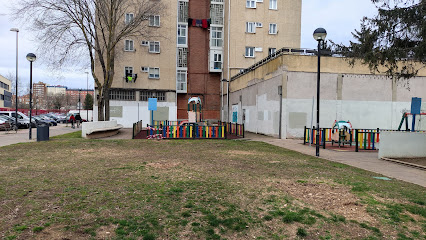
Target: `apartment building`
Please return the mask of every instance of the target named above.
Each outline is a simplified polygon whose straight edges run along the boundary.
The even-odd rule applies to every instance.
[[[8,108],[12,107],[12,100],[11,85],[11,81],[4,77],[0,75],[0,108]]]
[[[226,21],[224,30],[225,42],[224,49],[226,57],[224,59],[224,78],[229,79],[233,76],[239,73],[240,70],[248,67],[278,50],[284,47],[291,48],[300,48],[301,36],[301,22],[302,0],[230,0],[226,1],[225,12]]]
[[[202,120],[217,121],[221,119],[221,79],[228,79],[238,72],[283,47],[300,48],[301,0],[179,0],[175,1],[167,0],[167,8],[158,15],[150,17],[148,27],[154,37],[148,38],[129,37],[123,41],[119,47],[115,68],[115,74],[110,93],[110,117],[126,127],[139,120],[149,123],[152,117],[148,109],[148,98],[155,97],[158,102],[158,107],[154,114],[154,120],[187,120],[188,98],[199,97],[202,101]],[[134,14],[130,12],[123,16],[123,22],[130,21]],[[101,69],[98,65],[95,70],[101,76]]]

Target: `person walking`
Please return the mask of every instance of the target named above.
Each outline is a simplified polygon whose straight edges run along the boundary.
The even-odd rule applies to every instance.
[[[76,114],[75,118],[77,122],[77,128],[79,128],[82,118],[81,118],[80,114]]]
[[[76,119],[72,113],[70,117],[71,126],[74,130],[75,127],[75,123]]]

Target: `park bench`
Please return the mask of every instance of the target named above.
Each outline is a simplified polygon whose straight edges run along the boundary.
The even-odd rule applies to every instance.
[[[124,127],[118,123],[117,125],[117,121],[101,121],[97,122],[84,122],[82,125],[82,138],[95,139],[109,137],[118,134],[119,130]]]

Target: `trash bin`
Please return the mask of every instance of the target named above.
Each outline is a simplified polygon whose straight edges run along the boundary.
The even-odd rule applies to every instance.
[[[37,126],[37,141],[48,141],[49,139],[49,125],[41,125]]]

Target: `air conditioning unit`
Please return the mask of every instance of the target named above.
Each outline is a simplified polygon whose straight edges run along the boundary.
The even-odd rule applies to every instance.
[[[141,41],[141,46],[149,46],[149,41]]]
[[[256,22],[255,25],[256,23],[256,27],[262,28],[263,26],[264,25],[260,22]]]
[[[149,72],[149,67],[141,67],[141,72]]]

